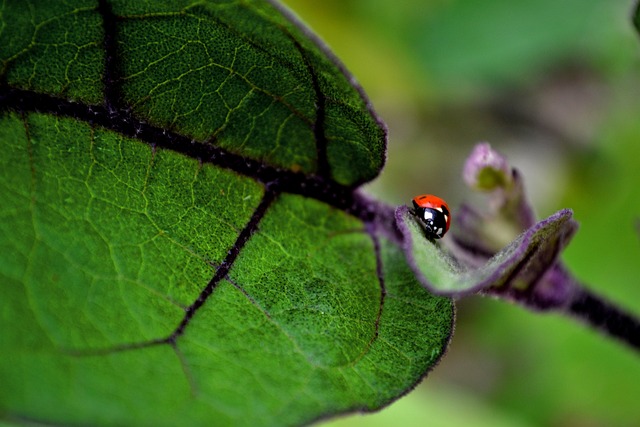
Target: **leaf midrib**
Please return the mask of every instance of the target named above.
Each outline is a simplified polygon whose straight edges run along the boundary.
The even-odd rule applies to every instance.
[[[105,106],[87,105],[28,90],[11,88],[4,85],[0,87],[0,111],[15,111],[23,114],[39,113],[76,119],[117,133],[123,136],[143,142],[153,148],[160,148],[169,150],[211,165],[232,171],[255,180],[275,191],[303,195],[326,203],[365,221],[372,221],[378,212],[371,210],[369,204],[360,198],[354,196],[359,185],[345,186],[329,179],[315,174],[309,175],[275,167],[252,158],[242,156],[206,142],[200,142],[179,134],[139,120],[128,111],[118,110],[114,111]]]

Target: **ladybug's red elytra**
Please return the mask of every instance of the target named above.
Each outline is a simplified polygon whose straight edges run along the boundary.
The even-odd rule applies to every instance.
[[[424,227],[427,237],[439,239],[443,237],[450,227],[451,217],[449,208],[446,202],[442,199],[432,194],[414,196],[413,203],[414,209],[413,213],[420,221]]]

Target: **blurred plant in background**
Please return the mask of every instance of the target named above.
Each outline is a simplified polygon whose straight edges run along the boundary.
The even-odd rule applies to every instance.
[[[540,0],[536,2],[436,0],[326,0],[321,4],[308,0],[285,0],[309,26],[323,38],[366,89],[376,109],[389,126],[389,155],[383,175],[367,189],[389,203],[407,204],[415,194],[435,193],[445,198],[454,210],[465,199],[476,198],[465,188],[461,175],[465,158],[475,143],[486,139],[524,173],[529,196],[540,218],[566,206],[572,208],[581,228],[562,257],[574,275],[597,292],[633,312],[640,313],[640,110],[640,39],[632,27],[633,1],[564,0]],[[473,297],[458,302],[458,327],[447,357],[418,390],[375,415],[346,417],[326,425],[374,425],[567,426],[631,426],[640,423],[640,362],[638,355],[617,342],[559,316],[535,314],[499,301]]]

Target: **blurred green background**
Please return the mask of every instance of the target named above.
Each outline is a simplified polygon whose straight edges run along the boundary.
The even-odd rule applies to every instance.
[[[563,256],[573,274],[592,289],[640,315],[640,40],[632,26],[633,1],[569,0],[510,1],[410,0],[402,2],[391,0],[285,0],[288,5],[325,40],[359,80],[390,130],[387,166],[379,179],[367,189],[393,205],[407,203],[414,195],[429,192],[445,197],[454,210],[464,200],[478,198],[464,188],[460,172],[466,156],[475,143],[486,139],[524,173],[530,197],[540,217],[571,206],[582,227]],[[375,415],[358,415],[322,422],[327,426],[589,426],[640,426],[640,354],[569,319],[557,315],[532,313],[504,302],[476,297],[459,301],[457,332],[443,361],[416,390]]]

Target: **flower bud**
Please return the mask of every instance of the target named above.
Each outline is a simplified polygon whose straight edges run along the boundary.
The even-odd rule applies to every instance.
[[[511,168],[506,158],[491,148],[490,144],[485,142],[476,145],[466,161],[463,170],[463,178],[467,185],[473,189],[484,191],[492,191],[499,188],[506,189],[511,186],[512,180]]]

